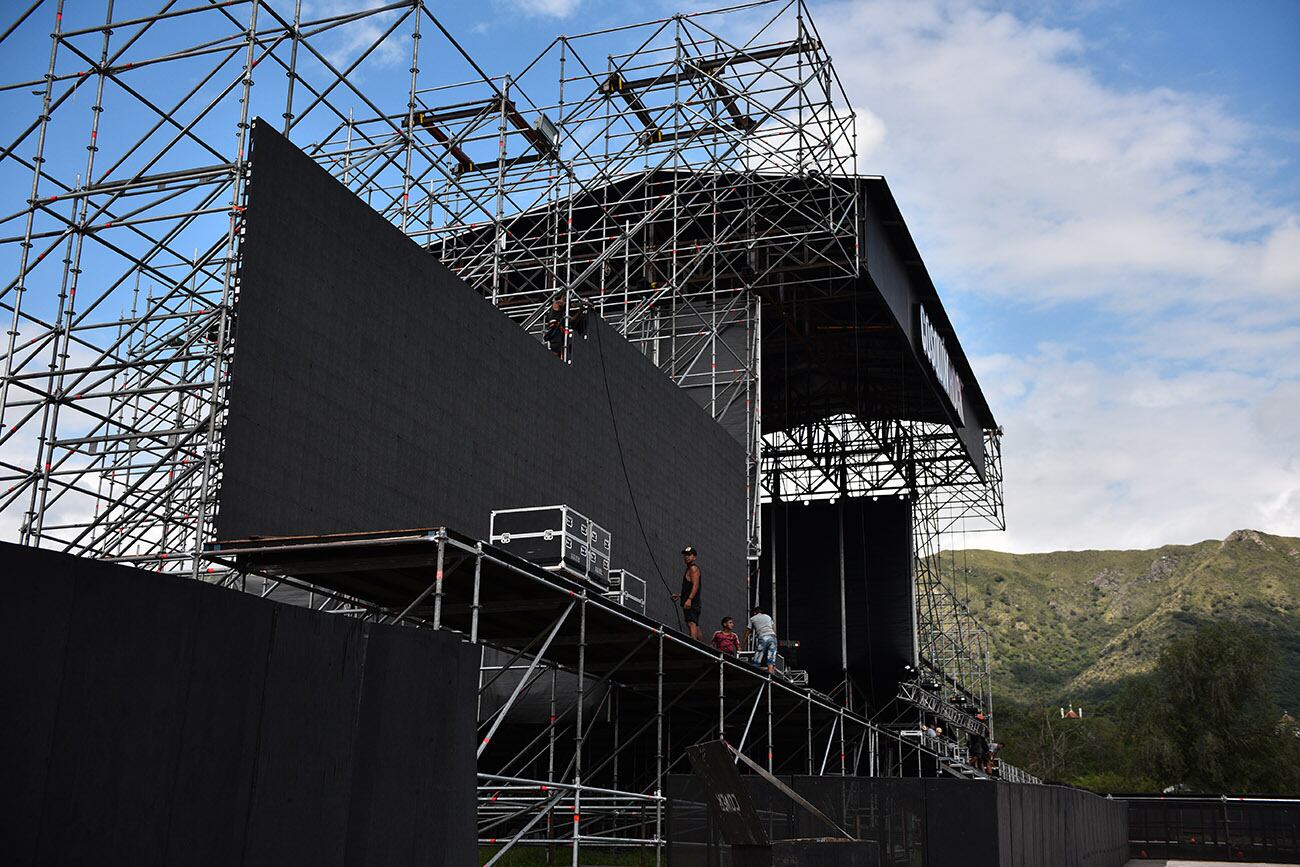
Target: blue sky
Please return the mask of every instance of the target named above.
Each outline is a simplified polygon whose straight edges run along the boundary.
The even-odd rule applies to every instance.
[[[1139,547],[1220,537],[1240,526],[1300,536],[1300,195],[1295,157],[1300,148],[1300,3],[1102,3],[1082,5],[858,2],[832,6],[858,50],[835,56],[860,116],[862,168],[888,176],[1006,433],[1008,533],[971,542],[1020,551],[1091,547]]]
[[[1093,547],[1142,547],[1220,537],[1243,526],[1300,537],[1300,112],[1300,2],[1281,0],[1155,2],[1023,0],[1001,4],[945,0],[835,0],[811,6],[858,116],[860,171],[887,177],[1005,432],[1008,533],[974,537],[970,544],[1022,551]],[[659,17],[685,6],[600,0],[490,0],[438,9],[440,19],[489,72],[511,72],[558,34]],[[48,54],[49,17],[43,13],[0,48],[0,81],[37,77]],[[0,131],[8,133],[35,113],[30,93],[0,95]],[[391,88],[397,107],[405,63],[395,54],[386,70],[361,84],[368,93]],[[457,64],[440,40],[423,40],[422,67]],[[4,198],[25,197],[29,179],[0,166]],[[365,0],[305,0],[318,15],[375,4]],[[107,111],[101,141],[110,141],[124,117]],[[81,135],[51,144],[85,154]],[[122,0],[120,15],[147,4]],[[70,109],[87,115],[89,95]]]

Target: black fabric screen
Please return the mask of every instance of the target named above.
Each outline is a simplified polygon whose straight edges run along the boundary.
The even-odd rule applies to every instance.
[[[867,846],[866,854],[851,848],[837,851],[833,846],[814,847],[827,864],[873,863],[915,865],[919,867],[1121,867],[1128,859],[1126,805],[1085,791],[1062,787],[948,779],[910,779],[796,775],[780,779]],[[728,848],[720,833],[717,810],[695,775],[673,775],[667,780],[669,862],[677,866],[727,864]],[[826,837],[834,832],[770,784],[751,774],[741,777],[772,841]]]
[[[848,675],[878,709],[895,696],[903,667],[913,660],[911,501],[886,496],[879,499],[841,499],[835,502],[781,503],[764,505],[763,520],[765,543],[760,590],[764,602],[770,604],[772,575],[775,571],[777,624],[780,639],[800,642],[792,660],[797,668],[808,670],[813,687],[829,691],[842,680],[842,635],[846,646]],[[844,630],[841,626],[841,548],[844,580]]]
[[[7,603],[0,607],[0,689],[11,712],[0,714],[0,846],[6,864],[260,865],[378,865],[474,863],[477,650],[444,632],[380,626],[282,605],[195,581],[0,543],[0,572]]]
[[[1139,796],[1128,798],[1130,854],[1135,858],[1183,858],[1198,861],[1243,861],[1300,864],[1300,803],[1286,799],[1177,796]]]
[[[612,566],[630,570],[648,583],[647,613],[672,624],[678,618],[668,597],[680,583],[682,546],[696,545],[704,575],[703,610],[706,624],[724,612],[738,615],[745,605],[745,459],[742,447],[639,351],[598,320],[575,346],[571,365],[554,358],[546,348],[264,123],[255,124],[217,532],[221,539],[445,526],[486,539],[491,510],[565,503],[612,531]]]

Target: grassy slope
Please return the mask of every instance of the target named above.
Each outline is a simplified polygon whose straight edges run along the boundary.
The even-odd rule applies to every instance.
[[[1018,555],[978,550],[956,555],[957,566],[969,569],[970,606],[991,635],[996,692],[1021,701],[1033,698],[1050,702],[1085,701],[1107,694],[1124,678],[1150,670],[1167,639],[1212,619],[1226,619],[1269,632],[1283,654],[1283,675],[1278,685],[1279,702],[1293,712],[1300,710],[1300,539],[1240,531],[1223,540],[1144,551],[1089,551]]]

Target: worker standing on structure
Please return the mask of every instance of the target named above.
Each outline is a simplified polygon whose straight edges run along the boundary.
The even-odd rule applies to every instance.
[[[756,667],[766,666],[769,675],[774,674],[778,643],[773,618],[756,605],[752,610],[750,619],[746,628],[743,643],[747,643],[752,632],[756,639],[753,663]]]
[[[680,600],[685,620],[692,638],[698,641],[703,641],[699,625],[701,578],[701,572],[697,562],[697,552],[693,546],[687,546],[682,551],[685,568],[683,576],[681,592],[672,596],[674,601]]]
[[[565,358],[566,330],[565,325],[564,303],[562,299],[557,297],[553,300],[547,315],[543,340],[554,355],[562,360]]]
[[[991,773],[989,742],[986,736],[979,732],[971,732],[968,742],[971,766],[987,774]],[[977,719],[982,723],[986,721],[985,713],[977,713]]]

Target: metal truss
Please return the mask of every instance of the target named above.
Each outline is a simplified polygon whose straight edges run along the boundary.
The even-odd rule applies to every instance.
[[[424,133],[456,158],[456,187],[430,190],[429,243],[444,263],[530,330],[541,331],[550,302],[560,299],[567,320],[574,304],[587,303],[660,366],[747,446],[750,554],[756,560],[759,547],[761,309],[765,291],[777,286],[826,285],[856,275],[856,192],[843,179],[855,167],[854,118],[819,36],[801,1],[753,4],[557,39],[518,76],[504,78],[499,92],[483,96],[458,87],[433,93],[416,120]]]
[[[953,553],[955,536],[973,530],[1004,529],[1000,430],[985,432],[983,474],[978,472],[950,426],[894,420],[864,422],[851,416],[841,416],[766,437],[762,478],[765,496],[781,501],[892,496],[911,498],[913,505],[913,549],[916,596],[918,682],[931,684],[957,705],[991,712],[992,696],[987,636],[958,591],[963,575]]]
[[[440,39],[439,76],[456,62],[472,75],[476,69],[420,0],[409,0],[317,19],[304,18],[301,4],[238,0],[185,6],[169,0],[156,7],[108,0],[98,9],[51,0],[31,6],[0,34],[5,51],[48,38],[48,60],[25,80],[0,85],[0,183],[11,200],[0,219],[0,309],[7,320],[0,385],[0,524],[5,539],[198,576],[201,546],[212,538],[238,269],[248,130],[253,117],[277,118],[283,131],[299,141],[318,140],[341,123],[368,130],[357,142],[402,140],[408,166],[419,143],[410,132],[424,35]],[[355,83],[383,72],[393,51],[405,55],[406,85],[376,101]],[[407,108],[395,116],[379,106],[393,96]]]
[[[557,39],[517,75],[489,76],[457,45],[423,0],[407,0],[318,20],[257,0],[124,14],[111,2],[97,20],[54,0],[28,9],[3,35],[12,41],[50,36],[49,63],[26,81],[1,86],[10,128],[0,160],[4,186],[27,194],[0,223],[1,264],[13,273],[0,298],[10,322],[0,393],[0,509],[6,537],[196,575],[202,543],[211,538],[237,273],[247,128],[253,116],[282,117],[282,129],[363,198],[527,327],[540,329],[549,300],[588,301],[743,439],[749,452],[751,556],[758,556],[760,300],[769,287],[826,283],[856,273],[856,195],[840,179],[854,168],[854,119],[803,2],[760,2]],[[395,53],[411,61],[401,90],[369,94],[356,85]],[[443,43],[432,79],[420,59],[425,36]]]

